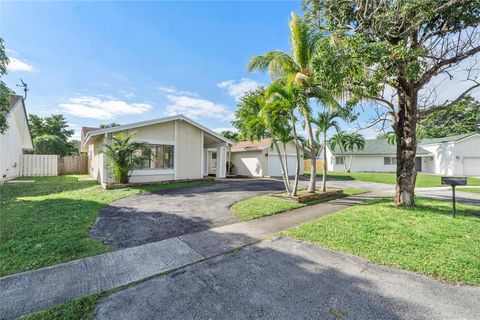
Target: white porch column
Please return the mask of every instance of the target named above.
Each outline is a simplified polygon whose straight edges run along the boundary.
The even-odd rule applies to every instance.
[[[226,164],[227,150],[226,146],[220,145],[218,147],[217,145],[216,160],[216,177],[219,178],[226,178]]]

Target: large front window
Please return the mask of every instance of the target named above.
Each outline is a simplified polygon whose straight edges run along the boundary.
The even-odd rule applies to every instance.
[[[141,149],[137,150],[133,153],[133,157],[137,160],[136,163],[135,169],[173,169],[174,167],[173,159],[174,147],[171,145],[146,145]]]

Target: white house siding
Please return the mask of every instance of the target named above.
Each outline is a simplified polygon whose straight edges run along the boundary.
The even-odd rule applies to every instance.
[[[397,169],[395,165],[384,165],[384,156],[369,156],[353,156],[352,161],[351,171],[356,172],[366,171],[377,172],[393,172]],[[336,164],[335,159],[331,157],[329,164],[329,170],[334,171],[341,172],[345,172],[345,164]],[[348,165],[350,162],[350,156],[346,155],[345,157],[345,161]],[[334,157],[340,157],[338,155]],[[392,157],[396,157],[393,154]]]
[[[453,151],[455,155],[454,162],[454,175],[459,175],[461,176],[469,174],[471,171],[472,175],[476,175],[480,166],[480,135],[474,135],[463,140],[459,141],[454,144],[454,149]],[[473,166],[477,167],[477,172],[471,167]]]
[[[30,136],[27,121],[21,99],[11,110],[7,117],[8,128],[6,132],[0,135],[0,179],[4,180],[8,180],[19,176],[20,164],[20,157],[23,153],[23,148],[32,148]]]
[[[20,158],[21,153],[22,155],[22,146],[20,134],[17,125],[15,121],[9,121],[9,127],[6,132],[2,135],[0,135],[0,150],[1,154],[0,159],[0,171],[1,175],[0,179],[8,180],[19,176]],[[5,178],[2,177],[5,175]]]
[[[449,143],[445,143],[430,145],[426,145],[422,146],[422,148],[433,154],[433,161],[434,173],[444,175],[454,175],[454,142]]]
[[[250,176],[261,177],[266,175],[267,169],[267,158],[265,153],[262,149],[257,151],[252,151],[232,152],[231,156],[231,160],[234,166],[234,173],[238,175],[246,176]]]
[[[176,172],[176,179],[199,179],[203,177],[202,159],[203,151],[203,131],[196,127],[185,121],[177,121],[175,138],[175,148],[174,152],[177,152],[175,168]]]

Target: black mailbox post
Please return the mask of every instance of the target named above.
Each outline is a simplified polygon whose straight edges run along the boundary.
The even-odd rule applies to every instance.
[[[453,213],[453,217],[457,216],[456,215],[455,193],[455,187],[458,185],[467,185],[467,178],[465,177],[441,177],[441,183],[443,184],[447,184],[451,185],[452,189],[452,195]]]

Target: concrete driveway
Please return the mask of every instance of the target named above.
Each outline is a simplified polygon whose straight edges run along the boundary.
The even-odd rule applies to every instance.
[[[465,319],[478,319],[478,304],[480,300],[480,287],[450,285],[410,272],[370,264],[362,258],[332,251],[287,238],[265,241],[235,253],[223,255],[164,276],[153,279],[108,296],[98,306],[96,319],[183,319]]]
[[[159,191],[121,199],[116,201],[101,211],[91,231],[91,236],[102,241],[102,243],[118,248],[125,248],[144,244],[238,222],[236,218],[229,212],[229,207],[234,203],[242,199],[274,191],[284,190],[282,181],[263,179],[234,179],[208,185]]]

